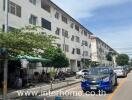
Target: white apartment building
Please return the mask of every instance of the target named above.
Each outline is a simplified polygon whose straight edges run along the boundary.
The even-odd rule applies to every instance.
[[[117,54],[115,53],[118,53],[114,50],[112,48],[99,38],[94,36],[91,36],[91,42],[92,56],[92,61],[96,61],[97,62],[101,65],[110,66],[116,66],[115,57],[117,55],[113,55],[112,57],[112,61],[108,61],[106,57],[110,52]]]
[[[58,47],[62,48],[62,49],[66,54],[69,59],[70,65],[69,67],[73,70],[71,71],[79,71],[77,70],[81,68],[81,59],[83,58],[87,59],[91,59],[91,42],[90,35],[92,35],[92,33],[83,26],[69,15],[51,1],[49,0],[9,0],[9,30],[11,30],[14,28],[19,28],[30,25],[42,26],[43,27],[43,31],[50,35],[53,35],[59,37],[58,41],[57,39],[56,42]],[[5,15],[5,0],[0,0],[0,28],[4,29]]]

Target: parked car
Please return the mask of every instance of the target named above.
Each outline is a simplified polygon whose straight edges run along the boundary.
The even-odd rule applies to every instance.
[[[84,93],[85,92],[92,90],[103,90],[109,92],[113,92],[115,84],[116,86],[117,84],[117,77],[112,68],[106,67],[97,67],[95,68],[91,68],[88,73],[89,74],[85,75],[81,83],[81,87]]]
[[[65,71],[67,72],[63,72],[65,73],[65,77],[68,77],[66,78],[71,77],[72,77],[76,75],[75,72],[71,71]]]
[[[88,73],[88,69],[83,69],[77,72],[76,73],[76,78],[80,78],[80,77],[84,76],[85,73]]]
[[[118,66],[114,68],[114,72],[116,73],[117,77],[127,77],[127,71],[125,67],[121,66]]]
[[[130,72],[132,70],[132,66],[130,64]]]
[[[124,66],[127,72],[127,75],[130,71],[130,66],[128,65],[126,65]]]

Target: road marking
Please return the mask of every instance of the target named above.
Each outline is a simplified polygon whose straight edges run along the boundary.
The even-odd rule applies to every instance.
[[[126,81],[126,78],[124,78],[120,83],[112,94],[108,96],[107,100],[112,100],[112,99],[114,96],[122,86]]]

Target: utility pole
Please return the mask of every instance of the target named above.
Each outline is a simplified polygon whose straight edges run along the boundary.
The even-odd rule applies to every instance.
[[[63,30],[62,28],[62,33],[64,38],[63,41],[63,50],[65,55],[66,53],[66,42],[65,38],[67,37],[65,37],[66,35],[64,28]]]
[[[7,54],[5,54],[4,63],[4,76],[3,89],[3,100],[7,100],[7,82],[8,78],[7,77],[8,69],[8,65]],[[8,31],[8,12],[9,4],[9,0],[5,0],[5,30],[4,30],[6,34]],[[5,50],[5,52],[6,52],[6,51]]]
[[[84,47],[85,43],[83,41],[81,46],[83,46],[83,61],[82,59],[83,63],[82,70],[84,68],[85,60],[84,55],[85,57],[84,52]]]
[[[9,0],[5,0],[5,32],[8,32],[8,14],[9,4]]]
[[[85,60],[84,55],[85,57],[84,52],[84,43],[83,45],[83,69],[85,66],[84,67],[85,63]]]

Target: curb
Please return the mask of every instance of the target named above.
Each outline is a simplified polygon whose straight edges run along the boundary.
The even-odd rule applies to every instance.
[[[69,86],[76,84],[81,82],[81,80],[79,80],[72,82],[70,82],[66,83],[68,82],[63,82],[58,84],[54,84],[52,85],[53,89],[51,89],[51,85],[47,85],[47,87],[45,86],[37,87],[28,89],[18,90],[19,91],[25,91],[23,90],[32,91],[38,91],[38,95],[42,92],[40,91],[44,91],[45,89],[45,91],[49,90],[53,91],[59,89]],[[10,99],[20,97],[17,95],[17,91],[13,91],[15,92],[8,93],[8,98]],[[59,86],[59,84],[60,84],[60,85]],[[57,85],[58,85],[58,86],[57,87]]]
[[[73,83],[60,87],[50,90],[52,91],[63,88],[68,86],[72,86],[73,85],[81,82],[82,81],[78,81]]]

